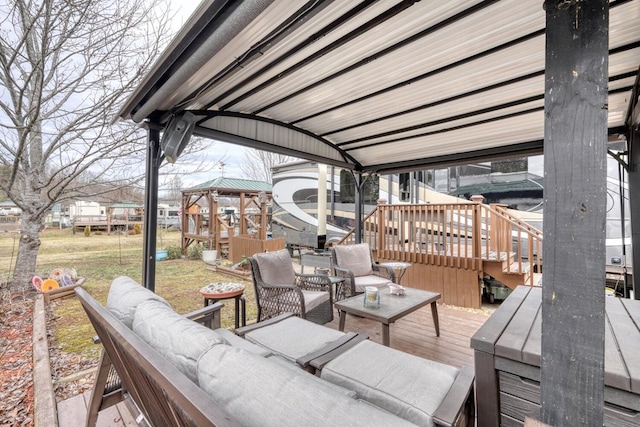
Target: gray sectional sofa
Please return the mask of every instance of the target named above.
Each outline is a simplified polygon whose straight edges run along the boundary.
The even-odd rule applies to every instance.
[[[105,310],[81,288],[76,292],[105,347],[105,357],[110,360],[123,381],[123,385],[151,425],[318,426],[322,425],[381,426],[432,425],[432,421],[414,414],[408,407],[421,400],[437,379],[430,374],[421,381],[410,377],[433,362],[410,360],[413,356],[389,349],[378,357],[388,358],[392,367],[413,367],[400,376],[383,370],[378,366],[352,366],[347,359],[343,364],[338,359],[318,370],[319,376],[309,373],[294,363],[291,354],[285,358],[278,350],[237,336],[224,329],[213,330],[176,313],[165,300],[144,288],[128,277],[119,277],[112,282]],[[345,334],[294,317],[271,330],[267,328],[253,334],[274,336],[286,327],[291,335],[281,337],[287,342],[296,341],[293,323],[311,324],[321,329],[326,336],[323,340],[330,343]],[[352,381],[345,381],[345,372],[353,371],[355,378],[359,369],[369,370],[371,380],[382,384],[382,388],[365,384],[358,386]],[[377,354],[380,348],[369,348],[373,343],[366,341],[353,348],[368,358],[367,354]],[[458,369],[449,367],[441,373],[455,378]],[[409,395],[415,395],[413,400],[402,403]],[[385,396],[394,393],[392,404]],[[437,407],[439,402],[431,402],[428,407]]]

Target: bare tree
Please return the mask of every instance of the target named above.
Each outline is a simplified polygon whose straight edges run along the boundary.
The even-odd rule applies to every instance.
[[[41,231],[47,212],[54,203],[77,196],[82,196],[87,187],[78,183],[79,176],[87,176],[107,187],[121,186],[139,180],[143,171],[145,132],[129,123],[111,124],[119,106],[140,80],[171,35],[169,10],[166,3],[149,0],[80,0],[72,1],[44,0],[38,1],[10,0],[0,5],[0,171],[0,188],[22,210],[19,248],[11,284],[19,288],[27,285],[35,271]]]
[[[245,158],[243,164],[243,168],[249,178],[254,180],[263,181],[271,183],[272,181],[271,169],[275,166],[294,161],[299,159],[288,156],[271,152],[252,149],[245,149]]]

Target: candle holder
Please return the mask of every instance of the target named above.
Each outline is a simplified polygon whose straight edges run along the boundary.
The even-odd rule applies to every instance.
[[[364,307],[378,308],[380,305],[380,293],[378,288],[370,286],[366,286],[364,294],[364,301],[363,303]]]

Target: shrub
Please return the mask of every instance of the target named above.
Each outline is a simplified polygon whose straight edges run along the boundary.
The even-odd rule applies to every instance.
[[[202,252],[203,248],[202,245],[196,244],[195,244],[188,249],[187,258],[191,260],[197,260],[202,258]]]
[[[181,258],[182,254],[182,250],[181,247],[177,246],[168,246],[164,249],[167,251],[167,259],[177,259]]]
[[[141,234],[142,230],[142,228],[140,224],[136,223],[135,225],[134,223],[133,229],[135,232],[135,234]]]
[[[91,231],[90,226],[85,226],[84,231],[84,235],[87,237],[89,237],[91,233]]]

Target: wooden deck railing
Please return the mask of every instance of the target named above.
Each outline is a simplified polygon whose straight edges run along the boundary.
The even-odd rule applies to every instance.
[[[530,268],[541,273],[542,263],[542,233],[533,227],[510,214],[503,206],[474,203],[458,203],[454,204],[425,204],[379,205],[364,218],[362,241],[370,244],[378,258],[447,267],[477,270],[482,270],[484,261],[503,261],[505,273],[527,273]],[[355,234],[352,230],[337,244],[354,244]],[[533,285],[533,276],[529,274],[526,278],[529,285]]]

